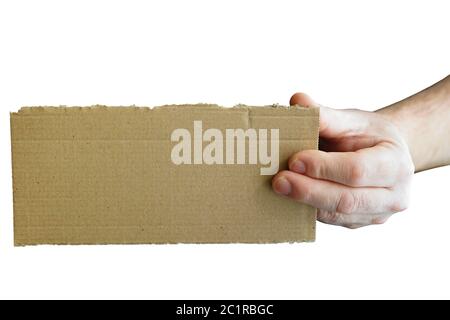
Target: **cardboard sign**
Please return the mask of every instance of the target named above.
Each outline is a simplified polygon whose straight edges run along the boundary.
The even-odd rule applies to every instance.
[[[180,105],[153,108],[127,107],[27,107],[11,115],[13,170],[15,245],[53,244],[133,244],[156,243],[268,243],[313,241],[315,237],[315,209],[305,205],[276,195],[271,188],[272,175],[286,167],[289,156],[302,149],[317,149],[318,137],[319,110],[296,107],[245,107],[224,108],[213,105]]]

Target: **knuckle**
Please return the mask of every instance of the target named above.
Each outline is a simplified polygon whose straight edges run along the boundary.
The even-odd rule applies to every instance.
[[[351,214],[355,212],[357,207],[357,203],[355,195],[351,192],[347,191],[343,191],[345,192],[342,192],[338,200],[337,206],[336,207],[336,211],[342,213],[347,214]]]
[[[409,201],[405,199],[398,199],[400,200],[396,200],[390,207],[390,212],[395,212],[393,213],[404,211],[408,208],[409,204]]]
[[[357,229],[363,226],[359,224],[345,224],[342,226],[348,229],[355,230],[353,229]]]
[[[309,188],[299,188],[297,191],[298,197],[297,195],[297,200],[301,202],[311,203],[312,199],[312,194]]]
[[[312,197],[312,193],[310,189],[302,183],[295,182],[293,179],[290,180],[291,184],[291,192],[289,195],[289,197],[296,201],[301,202],[309,203]]]
[[[362,162],[357,159],[350,161],[349,179],[349,183],[353,186],[358,186],[362,184],[365,176],[365,168]]]
[[[397,178],[397,181],[402,181],[414,175],[415,171],[415,167],[411,158],[409,155],[402,151],[403,152],[398,152],[393,155],[398,159],[396,162],[396,166],[392,168],[394,169],[396,173],[395,177]]]
[[[371,220],[371,224],[378,225],[384,224],[389,218],[390,217],[376,217]]]
[[[337,225],[341,223],[342,219],[341,215],[339,212],[333,211],[327,211],[319,210],[317,214],[317,216],[318,220],[323,222],[325,223]]]
[[[323,159],[320,157],[314,156],[310,154],[307,152],[305,152],[306,157],[303,159],[305,163],[306,167],[306,172],[308,176],[315,178],[319,178],[323,177],[323,170],[324,166]]]
[[[342,218],[340,214],[336,212],[331,212],[329,216],[329,223],[333,224],[334,225],[338,225],[342,223]]]
[[[393,191],[395,195],[394,196],[394,197],[390,202],[387,207],[387,211],[391,213],[395,213],[400,212],[405,210],[409,207],[410,199],[410,193],[411,189],[409,183],[401,185],[397,189]]]
[[[313,177],[318,178],[325,178],[326,176],[326,167],[325,162],[323,159],[319,158],[311,161],[311,168],[312,172],[311,173]]]
[[[405,177],[409,177],[414,175],[415,169],[413,162],[412,163],[411,159],[406,159],[408,160],[403,161],[402,165],[401,163],[400,172],[401,176]]]

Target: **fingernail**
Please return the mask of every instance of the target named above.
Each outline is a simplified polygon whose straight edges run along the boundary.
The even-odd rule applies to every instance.
[[[298,160],[296,160],[292,162],[291,167],[290,169],[295,172],[302,174],[305,173],[305,165],[302,161]]]
[[[276,179],[274,183],[274,189],[276,193],[283,195],[289,195],[291,192],[291,185],[289,181],[284,177],[280,177]]]

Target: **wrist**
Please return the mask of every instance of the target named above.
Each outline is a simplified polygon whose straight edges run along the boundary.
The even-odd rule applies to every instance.
[[[407,144],[417,172],[420,171],[450,164],[450,148],[446,147],[448,144],[446,140],[450,133],[450,75],[432,86],[416,94],[385,108],[376,111],[397,127]]]
[[[388,121],[394,125],[399,131],[401,135],[411,149],[411,134],[409,126],[411,123],[411,118],[410,120],[411,114],[409,113],[403,112],[404,106],[398,104],[394,104],[381,109],[374,111],[381,115]]]

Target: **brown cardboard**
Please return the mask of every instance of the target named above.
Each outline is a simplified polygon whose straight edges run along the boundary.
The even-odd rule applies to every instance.
[[[182,105],[153,108],[123,107],[26,107],[11,115],[13,167],[15,245],[56,244],[133,244],[156,243],[268,243],[313,241],[315,237],[315,209],[279,196],[272,191],[270,184],[272,176],[260,174],[261,164],[174,164],[171,160],[171,152],[176,143],[171,140],[171,133],[178,128],[187,128],[192,134],[194,121],[202,120],[203,130],[214,128],[224,131],[229,128],[279,129],[280,170],[285,168],[289,155],[304,149],[317,149],[319,109],[307,109],[299,107],[245,107],[224,108],[213,105]]]

